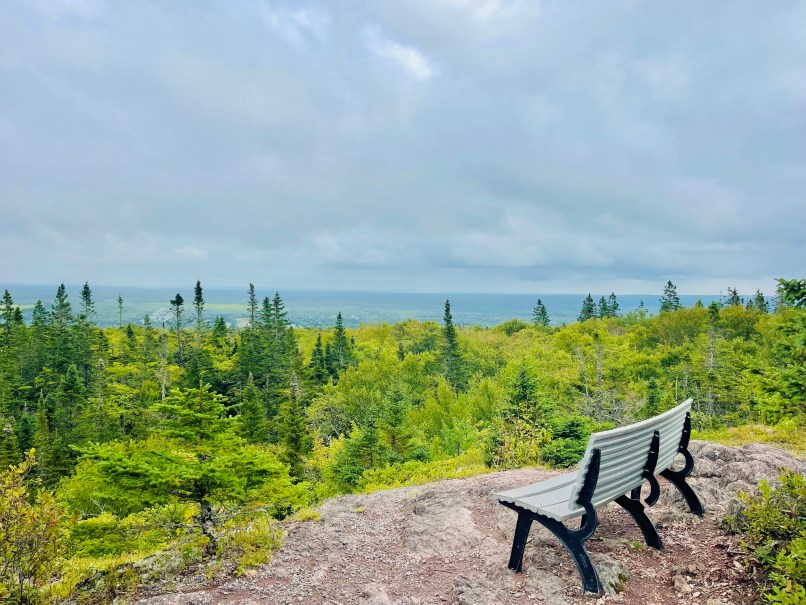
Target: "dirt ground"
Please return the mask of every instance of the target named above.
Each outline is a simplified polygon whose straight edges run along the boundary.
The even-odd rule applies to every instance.
[[[662,500],[648,512],[656,525],[666,548],[663,553],[644,546],[640,532],[627,513],[613,503],[599,511],[599,527],[586,545],[608,591],[602,598],[583,594],[575,565],[558,541],[537,523],[533,524],[520,575],[506,569],[517,516],[490,498],[490,492],[535,482],[558,473],[539,469],[520,469],[463,479],[331,499],[320,505],[321,520],[288,524],[286,541],[270,563],[248,572],[243,576],[208,586],[191,576],[178,586],[151,586],[135,601],[141,605],[284,604],[323,605],[453,605],[532,604],[564,605],[621,602],[626,605],[721,604],[745,605],[762,602],[742,562],[738,537],[726,534],[720,527],[721,519],[735,507],[736,492],[752,490],[761,478],[775,479],[783,466],[803,471],[804,463],[779,449],[760,445],[732,448],[697,441],[691,445],[698,463],[691,481],[707,505],[703,519],[690,514],[670,485],[664,483]]]

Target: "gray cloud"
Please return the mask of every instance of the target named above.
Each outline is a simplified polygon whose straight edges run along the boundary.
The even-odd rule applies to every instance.
[[[398,290],[568,292],[653,292],[671,277],[683,292],[717,292],[730,286],[771,291],[777,276],[800,276],[806,259],[804,187],[806,183],[806,10],[801,3],[659,6],[628,1],[586,6],[558,1],[456,0],[354,3],[203,2],[192,5],[67,0],[60,2],[9,2],[0,11],[0,283],[73,282],[174,286],[200,278],[208,285],[239,286],[250,281],[270,287],[387,288]]]

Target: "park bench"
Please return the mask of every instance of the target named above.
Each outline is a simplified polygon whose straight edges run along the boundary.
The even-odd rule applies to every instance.
[[[573,557],[580,574],[584,591],[601,595],[603,591],[598,575],[583,544],[593,533],[597,524],[596,510],[613,500],[626,510],[638,525],[648,546],[663,551],[663,544],[654,525],[646,514],[640,499],[642,484],[647,481],[651,489],[644,501],[652,507],[661,495],[657,475],[669,480],[681,493],[692,513],[703,516],[704,506],[685,478],[693,471],[694,461],[688,449],[691,428],[690,411],[692,400],[688,399],[676,407],[655,417],[630,425],[592,434],[578,470],[534,484],[492,494],[500,503],[519,513],[508,567],[517,572],[521,571],[524,550],[532,521],[538,521],[557,537]],[[569,529],[563,522],[582,516],[579,529]],[[678,453],[684,456],[684,467],[673,471],[672,466]]]

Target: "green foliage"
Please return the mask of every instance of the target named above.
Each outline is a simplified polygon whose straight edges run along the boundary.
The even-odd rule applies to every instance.
[[[803,308],[806,304],[806,279],[790,279],[778,278],[778,293],[783,304],[793,306],[796,308]]]
[[[487,472],[491,470],[484,464],[482,452],[477,449],[467,451],[458,456],[432,461],[423,461],[413,460],[370,469],[363,472],[359,482],[360,490],[370,492],[380,489],[425,483],[445,479],[467,477]]]
[[[516,333],[528,327],[527,323],[521,320],[517,319],[513,319],[499,325],[494,329],[499,330],[508,336],[511,336]]]
[[[550,323],[550,320],[547,309],[541,299],[538,299],[535,307],[533,311],[533,323],[535,326],[548,327]]]
[[[756,497],[751,497],[746,494],[739,495],[745,507],[736,516],[726,518],[728,527],[743,533],[747,539],[743,543],[751,563],[758,565],[769,572],[770,589],[765,596],[769,602],[790,605],[803,603],[806,596],[806,481],[803,476],[792,471],[784,471],[779,478],[781,486],[773,487],[764,480],[759,485],[760,494]]]
[[[542,449],[541,455],[543,463],[563,469],[579,462],[584,454],[588,439],[594,430],[604,430],[604,426],[598,426],[595,420],[583,416],[571,415],[569,416],[557,416],[551,419],[552,438]]]
[[[676,311],[682,307],[677,292],[676,286],[669,280],[665,286],[663,296],[659,301],[660,303],[660,312],[662,313]]]
[[[459,349],[457,334],[452,317],[450,302],[446,299],[444,308],[443,329],[443,347],[442,351],[443,365],[443,374],[450,384],[458,388],[463,384],[464,378],[464,374],[463,361]]]
[[[589,432],[655,415],[687,397],[694,397],[694,420],[703,437],[731,441],[768,441],[806,452],[802,429],[806,399],[806,311],[797,308],[801,284],[787,282],[779,307],[770,314],[758,296],[746,305],[675,308],[676,288],[667,283],[667,309],[651,318],[643,308],[619,318],[616,294],[587,302],[590,320],[545,330],[549,318],[536,305],[535,328],[515,319],[492,329],[456,326],[447,300],[443,323],[408,321],[346,329],[338,316],[334,330],[292,328],[279,293],[260,302],[251,284],[245,306],[246,325],[234,330],[218,319],[208,330],[200,282],[194,290],[192,325],[183,325],[181,295],[174,298],[172,321],[101,329],[94,326],[92,292],[87,284],[74,314],[63,286],[49,305],[34,304],[31,324],[26,326],[9,292],[0,300],[0,463],[18,463],[27,449],[36,446],[38,463],[32,472],[45,485],[58,486],[57,497],[75,517],[60,596],[100,574],[98,596],[129,591],[139,580],[132,568],[135,561],[154,560],[155,569],[214,564],[234,526],[263,514],[279,520],[325,496],[526,464],[565,466],[579,461]]]
[[[224,534],[219,543],[217,554],[222,561],[232,560],[236,564],[234,572],[237,576],[243,575],[244,569],[266,563],[270,560],[271,552],[281,545],[283,533],[278,523],[270,517],[265,515],[260,515],[256,517],[244,517],[229,521],[224,527]]]
[[[589,292],[583,301],[580,313],[578,317],[578,322],[583,322],[593,318],[597,315],[596,305],[590,293]]]
[[[30,494],[25,481],[35,463],[33,449],[20,465],[11,466],[0,473],[0,601],[10,604],[30,604],[51,602],[49,591],[51,579],[58,571],[65,548],[65,528],[63,522],[64,512],[49,492],[40,489],[36,494]]]

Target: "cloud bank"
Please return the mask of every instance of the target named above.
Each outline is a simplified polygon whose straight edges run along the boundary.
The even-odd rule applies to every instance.
[[[557,1],[456,0],[352,3],[202,2],[189,6],[161,3],[118,3],[103,1],[19,2],[0,4],[0,283],[79,283],[175,286],[200,280],[210,286],[242,286],[250,281],[265,287],[520,292],[657,292],[671,278],[683,293],[716,293],[730,287],[771,292],[776,276],[802,276],[806,252],[806,144],[806,6],[797,2],[672,6],[628,1],[586,6]]]

